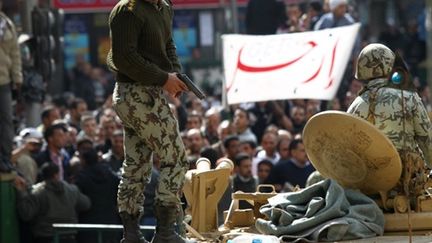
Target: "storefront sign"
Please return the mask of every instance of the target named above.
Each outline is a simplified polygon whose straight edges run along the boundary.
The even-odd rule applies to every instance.
[[[111,9],[119,0],[54,0],[52,5],[56,8],[61,8],[67,11],[85,12],[88,11],[107,11]],[[230,2],[235,0],[172,0],[174,7],[179,9],[182,8],[209,8],[221,6],[232,3]],[[248,0],[236,0],[238,6],[245,6]]]

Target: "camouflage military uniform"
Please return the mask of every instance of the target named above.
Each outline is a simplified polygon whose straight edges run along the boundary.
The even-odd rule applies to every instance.
[[[356,98],[349,108],[347,112],[370,121],[369,113],[371,96],[375,96],[374,125],[386,135],[393,142],[401,157],[404,170],[410,168],[409,176],[402,176],[397,191],[402,192],[403,179],[410,183],[408,190],[412,192],[419,191],[426,181],[424,167],[425,162],[430,166],[432,158],[431,124],[427,113],[418,94],[412,91],[402,90],[386,87],[388,79],[376,79],[369,82],[366,86],[366,91]],[[402,92],[404,101],[404,110],[402,107]],[[406,163],[412,163],[408,168]]]
[[[369,113],[369,104],[370,96],[375,96],[375,110],[374,114],[375,122],[375,126],[385,134],[393,143],[398,150],[407,150],[421,154],[429,165],[432,161],[432,157],[431,124],[426,110],[418,94],[414,92],[405,90],[403,92],[405,111],[402,108],[402,94],[401,90],[387,87],[385,87],[388,82],[388,79],[376,79],[368,82],[366,86],[366,91],[356,98],[349,108],[347,112],[367,120]],[[405,122],[405,130],[403,127]]]
[[[410,183],[409,187],[404,190],[414,191],[419,190],[426,180],[425,175],[425,162],[430,166],[432,162],[432,143],[431,124],[426,110],[418,94],[413,91],[401,89],[393,87],[388,78],[392,71],[395,55],[384,45],[373,44],[363,50],[370,48],[364,54],[360,53],[356,75],[358,79],[365,80],[369,80],[364,89],[351,105],[347,112],[371,122],[389,138],[395,146],[401,157],[404,171],[398,186],[403,186],[403,179]],[[401,188],[395,189],[401,192]]]
[[[163,95],[163,91],[161,87],[153,86],[146,86],[138,84],[117,82],[113,97],[114,107],[124,126],[125,134],[125,152],[126,156],[123,166],[122,180],[119,186],[118,199],[118,203],[119,211],[125,211],[132,214],[143,211],[144,196],[143,198],[144,187],[149,181],[151,175],[152,163],[152,152],[156,153],[160,158],[161,163],[159,184],[157,188],[155,202],[164,205],[176,205],[180,202],[177,194],[181,187],[184,180],[184,176],[188,167],[187,160],[183,143],[179,134],[178,124],[176,119],[169,108],[169,104]]]
[[[184,146],[180,136],[177,122],[163,93],[163,86],[167,81],[169,72],[180,72],[181,67],[176,54],[176,49],[172,37],[171,23],[173,16],[173,11],[169,0],[153,1],[122,0],[112,9],[109,20],[112,42],[112,46],[107,58],[107,65],[115,72],[117,81],[113,95],[113,107],[123,123],[125,132],[125,159],[123,166],[122,178],[118,192],[118,202],[119,212],[126,212],[132,215],[142,213],[144,199],[143,194],[145,186],[150,180],[152,165],[152,154],[156,153],[160,158],[161,163],[159,184],[156,191],[155,203],[159,205],[174,206],[179,204],[178,192],[181,188],[188,165]]]

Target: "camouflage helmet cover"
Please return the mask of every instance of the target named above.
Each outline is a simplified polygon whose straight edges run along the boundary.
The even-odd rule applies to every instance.
[[[380,44],[374,44],[370,44],[363,48],[358,57],[355,78],[361,80],[369,80],[374,78],[385,77],[391,73],[395,59],[395,54],[387,46]]]

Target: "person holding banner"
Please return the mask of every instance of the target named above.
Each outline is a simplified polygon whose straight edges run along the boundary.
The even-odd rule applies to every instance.
[[[383,44],[369,44],[359,53],[355,77],[366,83],[364,88],[348,109],[348,113],[366,120],[373,124],[386,135],[395,146],[400,155],[404,171],[399,184],[394,190],[398,192],[404,192],[409,188],[410,193],[412,193],[424,185],[426,165],[432,168],[432,126],[427,112],[419,96],[415,91],[407,66],[400,56],[396,54]]]
[[[186,155],[185,148],[180,135],[177,121],[170,108],[164,92],[173,97],[177,97],[188,88],[176,75],[181,70],[172,36],[172,22],[173,16],[172,3],[168,0],[122,0],[112,9],[109,20],[111,39],[111,49],[107,58],[107,65],[116,73],[116,83],[113,95],[113,106],[117,114],[123,122],[125,138],[125,158],[123,165],[122,177],[118,190],[118,208],[124,227],[124,234],[121,243],[141,243],[146,242],[140,233],[139,223],[143,210],[144,197],[143,192],[151,177],[153,156],[154,152],[160,159],[160,177],[155,198],[155,213],[157,221],[156,232],[152,242],[172,242],[176,243],[193,242],[183,238],[175,232],[175,223],[181,211],[179,193],[184,181],[185,174],[189,166]]]

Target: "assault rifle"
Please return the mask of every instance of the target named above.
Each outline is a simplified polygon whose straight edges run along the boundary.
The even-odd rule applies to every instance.
[[[189,90],[193,92],[199,99],[205,99],[206,97],[206,96],[202,90],[197,86],[196,85],[186,74],[183,74],[177,73],[177,77],[182,81],[185,83]]]

